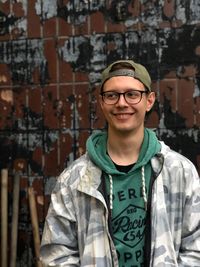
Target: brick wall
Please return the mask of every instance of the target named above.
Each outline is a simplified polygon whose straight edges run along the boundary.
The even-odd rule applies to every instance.
[[[173,148],[189,158],[200,169],[200,81],[199,77],[200,71],[200,1],[166,0],[160,1],[122,0],[124,1],[89,0],[62,1],[50,0],[41,1],[37,0],[1,0],[0,5],[0,162],[0,168],[9,168],[9,212],[8,216],[9,228],[12,218],[12,193],[14,174],[19,171],[21,177],[20,188],[19,221],[17,261],[20,266],[32,266],[35,261],[31,222],[27,196],[27,187],[33,186],[36,198],[40,230],[42,232],[43,223],[49,203],[49,196],[58,174],[71,162],[85,151],[85,142],[90,133],[95,129],[104,128],[106,124],[96,103],[100,73],[108,63],[120,58],[132,58],[146,66],[150,73],[153,80],[153,87],[157,94],[157,101],[153,111],[147,123],[148,127],[156,128],[158,136]],[[8,245],[8,255],[11,249]]]

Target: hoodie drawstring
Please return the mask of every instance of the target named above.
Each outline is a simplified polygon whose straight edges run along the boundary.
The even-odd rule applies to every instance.
[[[110,210],[112,213],[113,207],[113,180],[111,175],[109,174],[110,189],[109,202],[110,200]]]
[[[144,167],[143,165],[141,169],[142,185],[142,194],[144,202],[145,210],[146,212],[147,210],[147,196],[146,191],[145,180],[145,176]],[[110,188],[109,201],[110,207],[111,213],[113,209],[113,180],[111,175],[109,174],[107,175],[109,176]]]
[[[146,212],[147,210],[147,196],[146,191],[145,180],[145,176],[144,167],[143,165],[141,169],[142,179],[142,194],[144,202],[145,210]]]

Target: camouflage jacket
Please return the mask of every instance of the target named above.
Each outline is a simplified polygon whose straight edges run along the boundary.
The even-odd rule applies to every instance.
[[[74,267],[78,266],[87,267],[118,267],[118,263],[116,251],[108,229],[108,211],[105,200],[99,189],[101,181],[101,170],[93,164],[86,153],[69,166],[59,177],[51,196],[51,202],[45,223],[41,246],[41,260],[45,266],[66,266]],[[161,153],[152,158],[151,162],[156,178],[152,186],[151,209],[151,231],[150,258],[149,267],[155,267],[173,266],[180,267],[200,267],[200,182],[199,177],[195,168],[191,162],[162,143],[162,148]]]

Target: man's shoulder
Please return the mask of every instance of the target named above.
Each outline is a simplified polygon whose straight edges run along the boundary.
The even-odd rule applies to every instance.
[[[181,154],[181,152],[176,151],[169,146],[164,143],[165,142],[160,142],[161,144],[161,152],[164,156],[164,158],[170,160],[171,158],[174,162],[174,160],[180,161],[182,162],[183,160],[186,164],[186,162],[191,163],[192,163],[185,155]]]
[[[70,163],[68,165],[61,173],[59,176],[59,177],[64,178],[69,175],[70,175],[74,172],[78,172],[83,169],[88,165],[90,160],[86,152],[85,154],[84,154]]]
[[[193,175],[198,176],[196,168],[193,162],[188,158],[180,152],[178,152],[172,149],[168,146],[161,142],[162,150],[161,148],[161,153],[163,156],[164,160],[164,164],[170,171],[170,169],[172,170],[180,168],[185,171],[183,172],[185,173],[193,173]]]
[[[84,177],[86,175],[98,172],[100,171],[97,166],[93,163],[89,157],[88,153],[87,152],[72,162],[69,166],[65,168],[58,178],[61,182],[69,184],[71,184],[78,181]]]

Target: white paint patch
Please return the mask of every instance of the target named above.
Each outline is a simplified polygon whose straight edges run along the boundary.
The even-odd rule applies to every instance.
[[[190,0],[190,10],[189,8],[190,14],[190,18],[191,24],[196,24],[200,22],[200,1],[198,0]]]
[[[64,46],[59,49],[59,53],[63,60],[67,62],[76,62],[76,61],[79,57],[80,53],[79,46],[86,41],[86,38],[85,38],[81,36],[80,37],[72,38],[68,39],[65,43]]]
[[[177,1],[176,6],[176,19],[179,20],[184,24],[185,24],[187,20],[186,17],[186,11],[185,7],[182,2],[184,1],[181,0],[177,0],[176,3]]]
[[[200,87],[199,89],[196,77],[194,81],[195,84],[194,89],[193,98],[199,97],[200,95]]]
[[[26,17],[24,17],[20,20],[19,20],[15,23],[17,28],[21,31],[25,33],[27,32],[27,21]]]
[[[43,20],[49,19],[53,17],[57,16],[57,1],[55,0],[37,0],[37,2],[35,4],[36,14],[42,17]]]

